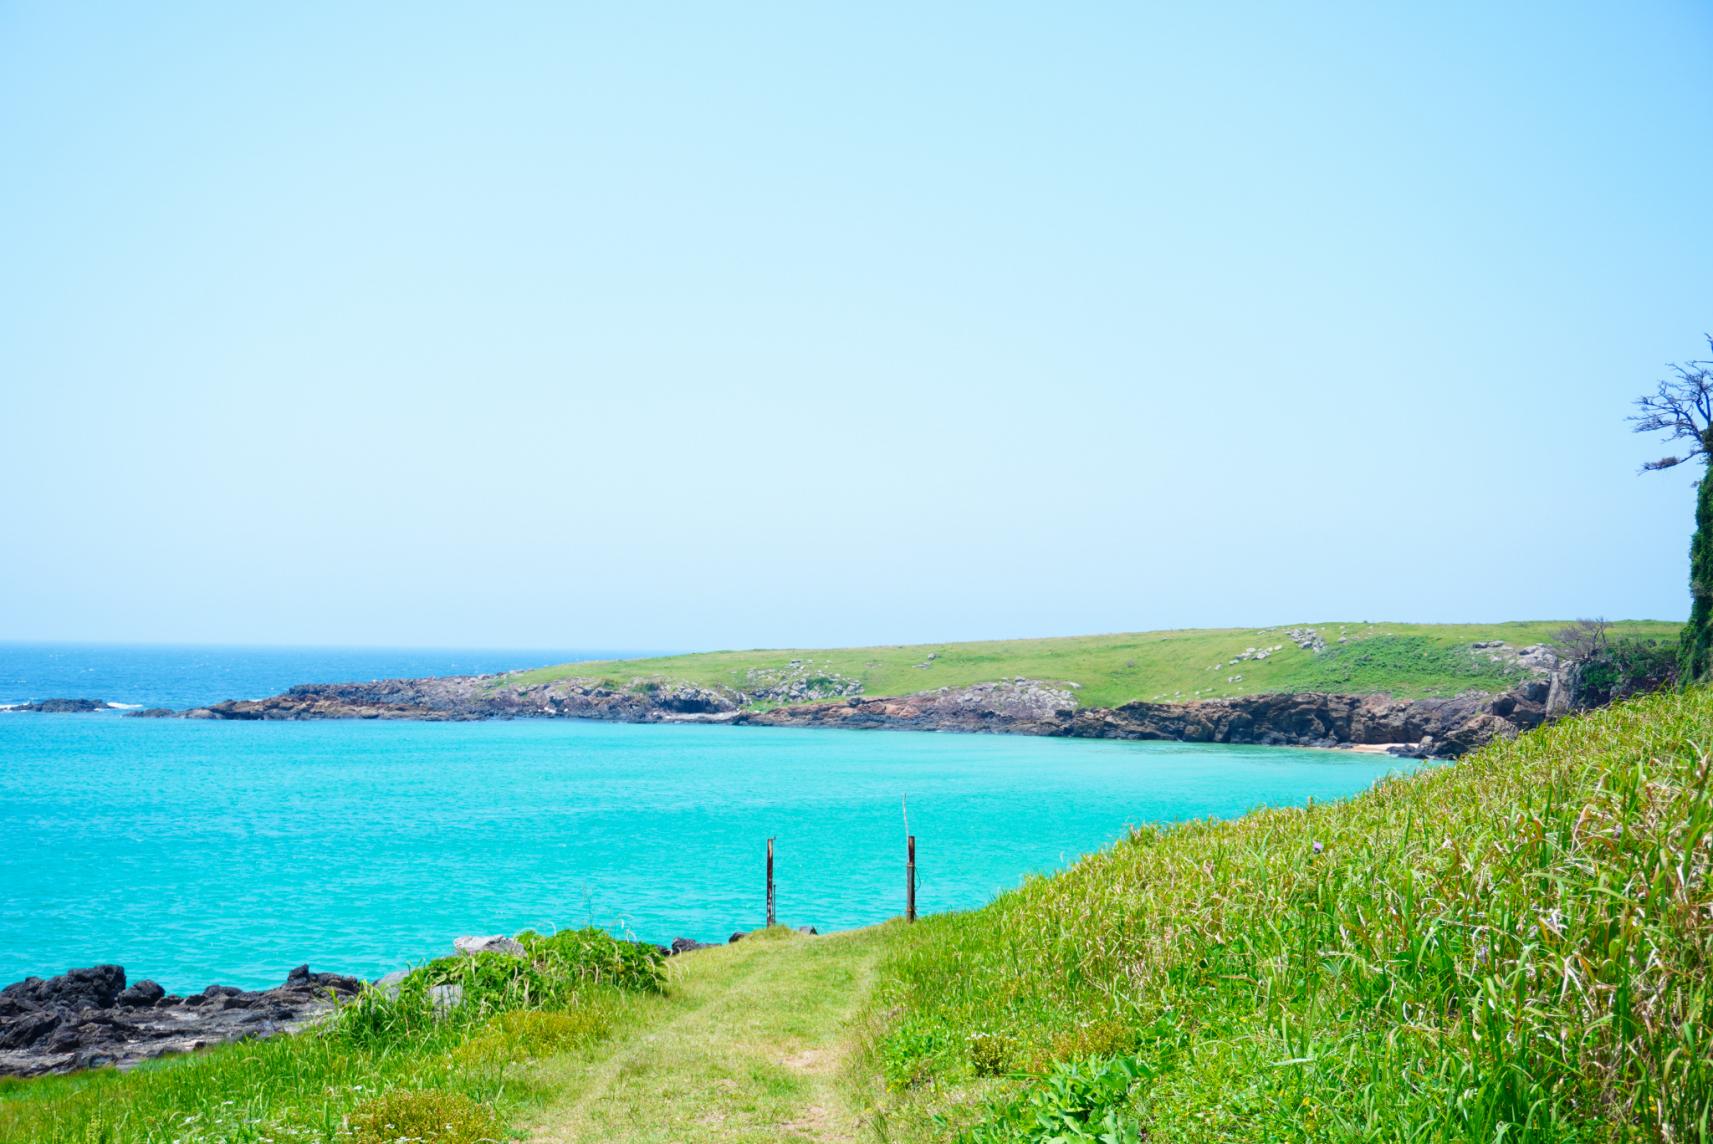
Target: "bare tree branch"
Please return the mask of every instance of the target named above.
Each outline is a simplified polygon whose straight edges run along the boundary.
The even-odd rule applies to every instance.
[[[1640,397],[1635,403],[1638,412],[1629,418],[1638,433],[1663,432],[1670,441],[1687,440],[1690,444],[1685,454],[1668,456],[1642,465],[1642,471],[1661,471],[1699,457],[1705,463],[1713,458],[1713,359],[1672,364],[1673,377],[1659,381],[1655,394]],[[1709,348],[1713,350],[1713,335],[1707,335]]]

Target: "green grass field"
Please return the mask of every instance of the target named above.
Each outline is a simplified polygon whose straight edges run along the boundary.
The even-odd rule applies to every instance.
[[[1474,642],[1501,640],[1515,648],[1550,642],[1567,621],[1534,621],[1497,624],[1445,625],[1350,622],[1291,624],[1265,628],[1199,629],[1078,637],[837,649],[792,649],[715,652],[648,659],[567,664],[505,676],[496,686],[537,684],[562,679],[593,679],[619,690],[642,681],[677,682],[747,691],[763,680],[793,671],[791,661],[800,661],[802,674],[860,680],[865,696],[888,696],[1016,678],[1077,684],[1077,701],[1085,707],[1108,707],[1136,700],[1165,702],[1279,692],[1325,691],[1392,694],[1404,698],[1451,695],[1471,690],[1502,691],[1518,678],[1518,672],[1470,649]],[[1613,625],[1613,635],[1675,641],[1679,624],[1654,621],[1625,621]],[[1287,634],[1293,628],[1313,628],[1327,644],[1318,654],[1299,647]],[[1265,659],[1230,662],[1251,649],[1273,649]]]
[[[588,932],[528,941],[530,959],[444,959],[410,980],[395,1001],[373,994],[318,1031],[112,1072],[0,1084],[0,1140],[7,1143],[381,1141],[813,1141],[1351,1141],[1588,1142],[1708,1140],[1713,1107],[1713,688],[1664,692],[1568,719],[1336,803],[1144,830],[1052,877],[1035,879],[982,909],[815,939],[779,931],[661,965],[651,952]],[[426,988],[458,980],[474,1004],[437,1018]]]

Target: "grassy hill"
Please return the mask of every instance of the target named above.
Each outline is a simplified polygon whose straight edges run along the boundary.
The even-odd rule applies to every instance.
[[[618,690],[648,680],[752,691],[760,684],[791,676],[859,681],[866,696],[889,696],[1019,677],[1078,685],[1077,697],[1084,706],[1105,707],[1136,700],[1175,701],[1291,691],[1382,692],[1405,698],[1451,695],[1470,690],[1503,691],[1523,674],[1514,665],[1472,644],[1500,640],[1513,649],[1551,641],[1566,621],[1535,621],[1496,624],[1446,625],[1352,622],[1322,622],[1259,628],[1197,629],[1076,637],[854,648],[730,651],[635,660],[574,663],[509,675],[504,682],[528,685],[570,678],[599,680]],[[1627,621],[1613,625],[1613,635],[1675,641],[1679,624],[1654,621]],[[1308,650],[1290,635],[1310,630],[1325,644],[1324,651]]]
[[[1072,1139],[1203,1141],[1342,1140],[1489,1141],[1706,1140],[1713,1117],[1713,783],[1713,690],[1659,694],[1565,721],[1340,803],[1144,831],[1057,876],[1036,881],[977,912],[932,918],[900,935],[881,970],[868,1063],[888,1140],[931,1139],[963,1125],[974,1142],[1042,1139],[1050,1126]]]
[[[1336,803],[1149,830],[976,910],[812,940],[781,932],[661,964],[649,951],[586,933],[527,939],[533,960],[447,959],[420,970],[393,1001],[372,995],[320,1030],[118,1072],[0,1083],[0,1142],[339,1140],[367,1144],[404,1138],[476,1144],[511,1128],[539,1141],[1035,1141],[1705,1141],[1713,1115],[1713,689],[1645,697],[1569,719]],[[464,985],[466,1005],[437,1016],[427,987],[444,979]]]

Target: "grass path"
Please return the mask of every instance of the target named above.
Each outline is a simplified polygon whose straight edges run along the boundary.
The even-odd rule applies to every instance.
[[[647,1144],[691,1140],[732,1142],[857,1140],[860,1119],[851,1106],[855,1092],[846,1067],[856,1037],[852,1021],[870,992],[883,939],[877,930],[866,930],[827,936],[754,939],[674,960],[671,996],[651,1004],[594,1059],[570,1057],[544,1063],[540,1079],[560,1094],[533,1118],[530,1138],[540,1144],[622,1140]]]

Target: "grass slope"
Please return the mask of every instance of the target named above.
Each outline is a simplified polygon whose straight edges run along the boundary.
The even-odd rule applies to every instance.
[[[501,682],[526,685],[570,678],[601,680],[617,690],[650,680],[749,690],[762,681],[794,673],[859,680],[867,696],[889,696],[1019,677],[1077,684],[1080,704],[1104,708],[1135,700],[1172,701],[1289,691],[1383,692],[1407,698],[1456,694],[1467,690],[1504,691],[1519,674],[1469,647],[1477,641],[1502,640],[1516,648],[1551,641],[1563,620],[1481,625],[1442,625],[1332,622],[1262,628],[1200,629],[1079,637],[858,648],[730,651],[645,659],[568,664],[511,674]],[[1627,621],[1613,625],[1613,635],[1675,641],[1679,624],[1653,621]],[[1324,652],[1305,651],[1287,636],[1292,627],[1314,628],[1328,644]],[[1229,662],[1249,650],[1279,648],[1262,661]]]
[[[1036,880],[977,912],[931,918],[896,938],[873,1003],[871,1054],[884,1139],[1006,1140],[1312,1141],[1526,1141],[1707,1140],[1713,1112],[1713,886],[1712,689],[1650,696],[1542,729],[1335,805],[1256,812],[1237,820],[1144,831],[1054,877]]]

